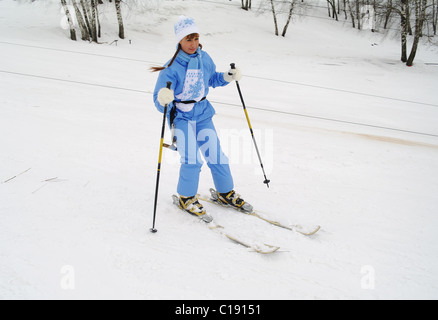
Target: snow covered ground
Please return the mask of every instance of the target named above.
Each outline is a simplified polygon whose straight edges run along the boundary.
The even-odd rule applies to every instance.
[[[0,11],[0,299],[436,299],[438,295],[438,237],[433,233],[438,225],[438,97],[436,90],[438,67],[425,64],[438,62],[437,47],[421,45],[414,67],[408,68],[399,62],[399,39],[355,30],[346,23],[308,17],[298,18],[290,28],[286,38],[273,37],[272,15],[239,10],[240,1],[155,1],[148,7],[126,10],[127,39],[110,46],[117,33],[116,19],[109,7],[102,15],[103,45],[69,41],[68,32],[60,27],[60,6],[47,1],[21,5],[12,0],[1,0]],[[201,41],[220,69],[226,71],[232,61],[246,74],[240,84],[272,187],[265,187],[235,85],[213,90],[209,97],[217,111],[215,123],[231,161],[237,191],[268,217],[288,225],[323,226],[318,234],[308,237],[272,226],[254,218],[205,204],[210,214],[230,232],[252,241],[280,245],[282,251],[268,256],[259,255],[220,236],[195,219],[175,209],[171,203],[179,171],[177,154],[167,149],[164,154],[157,221],[158,234],[150,234],[161,119],[151,100],[157,75],[147,71],[150,66],[162,64],[174,54],[173,24],[181,13],[196,19],[202,31]],[[205,165],[199,191],[206,196],[213,182]],[[325,17],[326,11],[315,11],[311,15]]]

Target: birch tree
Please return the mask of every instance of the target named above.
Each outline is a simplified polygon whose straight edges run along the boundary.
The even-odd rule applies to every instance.
[[[76,35],[73,20],[69,8],[74,8],[74,12],[81,32],[81,39],[85,41],[92,41],[98,43],[101,36],[101,27],[99,13],[99,5],[106,5],[102,0],[60,0],[68,19],[72,40],[76,40]],[[121,9],[121,0],[114,0],[115,6],[114,6],[117,18],[117,22],[119,27],[119,37],[124,40],[125,36],[125,32]],[[108,0],[109,3],[112,3],[112,0]],[[69,1],[71,5],[70,7],[68,1]]]
[[[408,15],[407,17],[408,11],[408,0],[400,0],[401,4],[401,10],[399,11],[401,20],[401,61],[406,63],[407,59],[407,21]]]
[[[251,0],[241,0],[241,8],[247,11],[250,9],[251,9]]]
[[[330,17],[332,17],[338,21],[338,15],[336,9],[336,4],[335,0],[327,0],[328,9],[328,13]]]
[[[286,23],[283,29],[282,36],[285,37],[288,27],[292,17],[295,6],[296,0],[291,0],[289,9],[288,16]]]
[[[350,0],[346,0],[346,4],[348,7],[348,9],[350,13],[352,23],[352,27],[354,28],[356,27],[355,24],[355,18],[354,13],[352,9],[352,6]]]
[[[73,6],[75,10],[76,16],[80,30],[81,30],[81,39],[89,41],[90,39],[89,33],[87,27],[87,26],[83,18],[80,10],[77,4],[76,0],[71,0]]]
[[[432,22],[433,34],[436,35],[437,31],[438,13],[438,3],[436,0],[432,0]]]
[[[96,0],[90,0],[91,20],[90,19],[91,35],[92,41],[97,43],[98,41],[97,22],[97,7]]]
[[[66,2],[66,0],[61,0],[61,3],[62,5],[67,18],[70,30],[70,34],[71,40],[77,41],[76,35],[76,32],[74,26],[73,20]]]
[[[415,58],[418,46],[419,41],[422,34],[423,27],[426,16],[427,0],[415,0],[415,31],[413,43],[410,54],[406,62],[407,66],[412,66]]]
[[[288,1],[283,1],[281,2],[281,6],[279,12],[282,13],[287,13],[287,16],[285,24],[283,28],[282,35],[284,38],[285,36],[287,31],[291,20],[294,13],[294,10],[298,1],[304,1],[302,0],[286,0]],[[275,35],[278,36],[279,34],[279,29],[277,16],[278,16],[274,0],[270,0],[271,11],[273,15],[274,26],[275,30]]]
[[[122,40],[123,39],[125,38],[124,29],[123,19],[122,16],[120,4],[121,0],[115,0],[115,4],[117,16],[119,28],[119,36]]]
[[[274,1],[272,0],[270,0],[273,16],[275,31],[275,35],[278,36],[279,34],[278,29],[277,14],[275,8]]]

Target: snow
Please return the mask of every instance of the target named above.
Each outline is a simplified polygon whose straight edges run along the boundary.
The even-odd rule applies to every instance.
[[[274,37],[271,14],[239,10],[240,1],[157,1],[125,9],[127,38],[109,46],[118,33],[112,8],[106,8],[102,15],[104,34],[100,45],[68,40],[69,31],[59,27],[62,16],[57,1],[26,3],[4,0],[0,1],[0,215],[0,299],[435,299],[438,295],[438,240],[434,233],[438,220],[438,97],[436,93],[437,67],[426,63],[437,62],[437,47],[422,43],[412,69],[398,62],[399,38],[368,32],[358,32],[345,23],[311,17],[324,17],[326,10],[313,9],[311,16],[294,20],[285,39]],[[164,150],[157,219],[158,234],[149,233],[152,217],[161,117],[152,104],[152,93],[157,76],[147,68],[164,63],[174,53],[173,24],[181,14],[194,17],[202,30],[201,41],[220,69],[226,71],[232,61],[243,70],[244,76],[240,84],[271,185],[266,189],[235,85],[213,90],[209,97],[218,112],[214,120],[231,163],[237,191],[267,217],[289,225],[323,226],[318,234],[308,237],[272,226],[260,220],[205,203],[206,209],[228,232],[254,242],[278,245],[282,251],[265,257],[232,242],[172,206],[171,195],[175,193],[179,169],[177,153]],[[213,182],[205,165],[201,176],[200,193],[206,195]]]

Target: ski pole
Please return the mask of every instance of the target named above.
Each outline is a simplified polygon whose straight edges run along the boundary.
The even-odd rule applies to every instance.
[[[156,182],[155,197],[154,203],[153,220],[153,225],[151,229],[149,230],[153,233],[157,233],[157,229],[155,228],[156,216],[157,204],[158,196],[159,184],[161,168],[163,145],[165,129],[166,118],[168,106],[166,103],[164,107],[163,120],[161,134],[159,153],[158,165]],[[172,84],[171,82],[167,82],[167,88],[170,89]]]
[[[241,91],[240,86],[238,81],[236,79],[236,84],[238,91],[242,104],[251,134],[254,144],[259,160],[263,173],[265,179],[263,183],[267,185],[268,189],[269,187],[270,180],[267,179],[261,157],[256,141],[251,124],[248,114],[243,97]],[[230,63],[231,69],[235,69],[235,63]],[[230,76],[233,73],[229,73]]]

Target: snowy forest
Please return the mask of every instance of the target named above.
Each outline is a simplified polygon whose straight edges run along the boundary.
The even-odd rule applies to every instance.
[[[386,32],[391,29],[400,32],[401,56],[400,60],[408,66],[412,66],[417,52],[419,40],[423,37],[431,38],[436,36],[438,16],[438,0],[326,0],[327,15],[335,21],[349,21],[352,27],[361,30],[376,32]],[[125,36],[121,0],[60,0],[69,23],[71,40],[77,40],[76,26],[78,26],[82,40],[98,42],[101,32],[101,25],[99,19],[99,7],[103,5],[113,6],[119,29],[118,37],[124,40]],[[253,10],[261,12],[268,11],[272,12],[275,36],[279,36],[281,31],[281,36],[285,37],[291,22],[295,16],[305,16],[309,8],[321,7],[321,1],[303,0],[262,0],[254,7],[251,0],[241,0],[241,8],[246,11]],[[125,0],[124,5],[128,11],[130,7],[140,5],[146,7],[156,5],[156,1]],[[413,37],[412,42],[408,48],[408,35]]]

